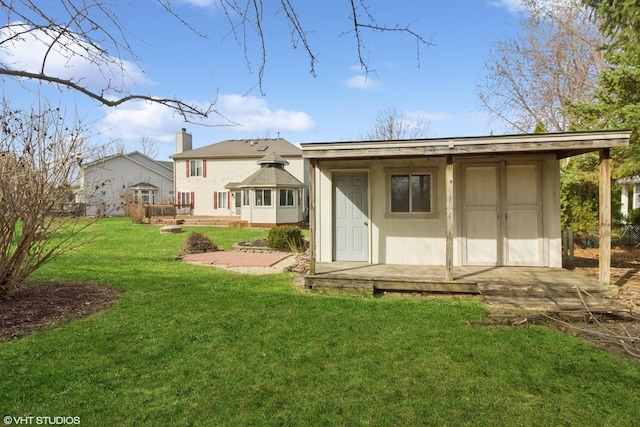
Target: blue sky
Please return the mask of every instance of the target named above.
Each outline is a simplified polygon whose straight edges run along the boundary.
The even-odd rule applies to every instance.
[[[281,136],[294,143],[357,140],[373,128],[378,112],[393,107],[409,119],[420,118],[429,125],[428,137],[446,137],[503,133],[500,123],[490,123],[478,103],[474,88],[483,74],[483,62],[493,42],[512,36],[516,30],[517,0],[397,0],[393,1],[369,0],[371,11],[381,25],[391,26],[410,24],[410,28],[435,45],[420,47],[419,59],[415,41],[408,35],[363,32],[364,54],[372,71],[368,75],[359,67],[354,34],[344,34],[350,27],[348,2],[344,0],[322,2],[294,1],[300,20],[309,32],[311,47],[318,56],[315,77],[310,74],[308,58],[303,50],[292,48],[286,23],[282,15],[266,8],[264,27],[267,45],[267,60],[263,84],[264,96],[256,86],[259,61],[256,37],[250,39],[248,54],[253,63],[249,69],[242,48],[229,33],[228,23],[212,0],[182,0],[171,2],[179,16],[208,38],[197,37],[151,0],[141,0],[117,7],[118,16],[132,34],[129,38],[139,58],[138,65],[126,62],[134,81],[124,82],[135,92],[205,104],[217,98],[216,108],[241,126],[200,126],[184,122],[170,110],[157,105],[134,101],[113,109],[100,106],[80,95],[63,90],[43,89],[53,101],[78,112],[95,132],[92,138],[98,143],[120,138],[128,150],[139,149],[142,137],[152,139],[159,149],[159,159],[167,159],[174,151],[174,133],[184,126],[194,136],[194,148],[223,140]],[[18,85],[4,82],[5,97],[24,100],[36,95],[37,84]],[[88,85],[96,74],[88,64],[51,62],[74,76],[83,75]],[[30,55],[38,50],[19,45],[11,55],[13,63],[30,64]],[[210,119],[208,125],[216,124],[216,119]]]

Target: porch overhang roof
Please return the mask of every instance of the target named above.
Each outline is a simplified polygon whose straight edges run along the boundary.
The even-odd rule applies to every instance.
[[[340,142],[328,143],[301,143],[303,158],[310,159],[404,158],[409,157],[436,156],[464,156],[510,154],[524,154],[528,155],[553,153],[559,159],[595,151],[602,149],[628,146],[631,130],[619,131],[571,132],[536,134],[502,135],[493,136],[397,140]]]

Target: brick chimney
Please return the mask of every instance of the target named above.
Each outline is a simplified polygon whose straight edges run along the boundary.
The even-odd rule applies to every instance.
[[[176,155],[183,152],[192,150],[192,135],[186,131],[186,128],[182,128],[180,132],[176,132]]]

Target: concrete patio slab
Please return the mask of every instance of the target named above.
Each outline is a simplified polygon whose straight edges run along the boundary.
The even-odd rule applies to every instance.
[[[198,254],[189,254],[182,257],[183,261],[206,265],[219,266],[224,266],[232,268],[237,267],[270,267],[293,255],[292,253],[276,252],[270,252],[266,253],[262,252],[226,251],[217,251],[215,252],[209,252]]]

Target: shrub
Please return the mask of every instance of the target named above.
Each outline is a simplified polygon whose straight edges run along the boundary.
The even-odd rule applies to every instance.
[[[195,232],[191,232],[185,240],[181,254],[189,254],[207,252],[213,252],[218,250],[217,246],[210,238],[205,235],[201,233]]]
[[[640,224],[640,208],[637,208],[630,211],[627,219],[628,223],[634,226],[639,226]]]
[[[142,201],[138,200],[132,192],[129,191],[124,194],[123,199],[123,204],[124,212],[125,216],[130,218],[135,224],[143,224],[146,220],[144,203]]]
[[[275,249],[297,251],[303,250],[305,246],[305,242],[300,228],[295,226],[276,226],[270,230],[267,239],[267,247]]]

